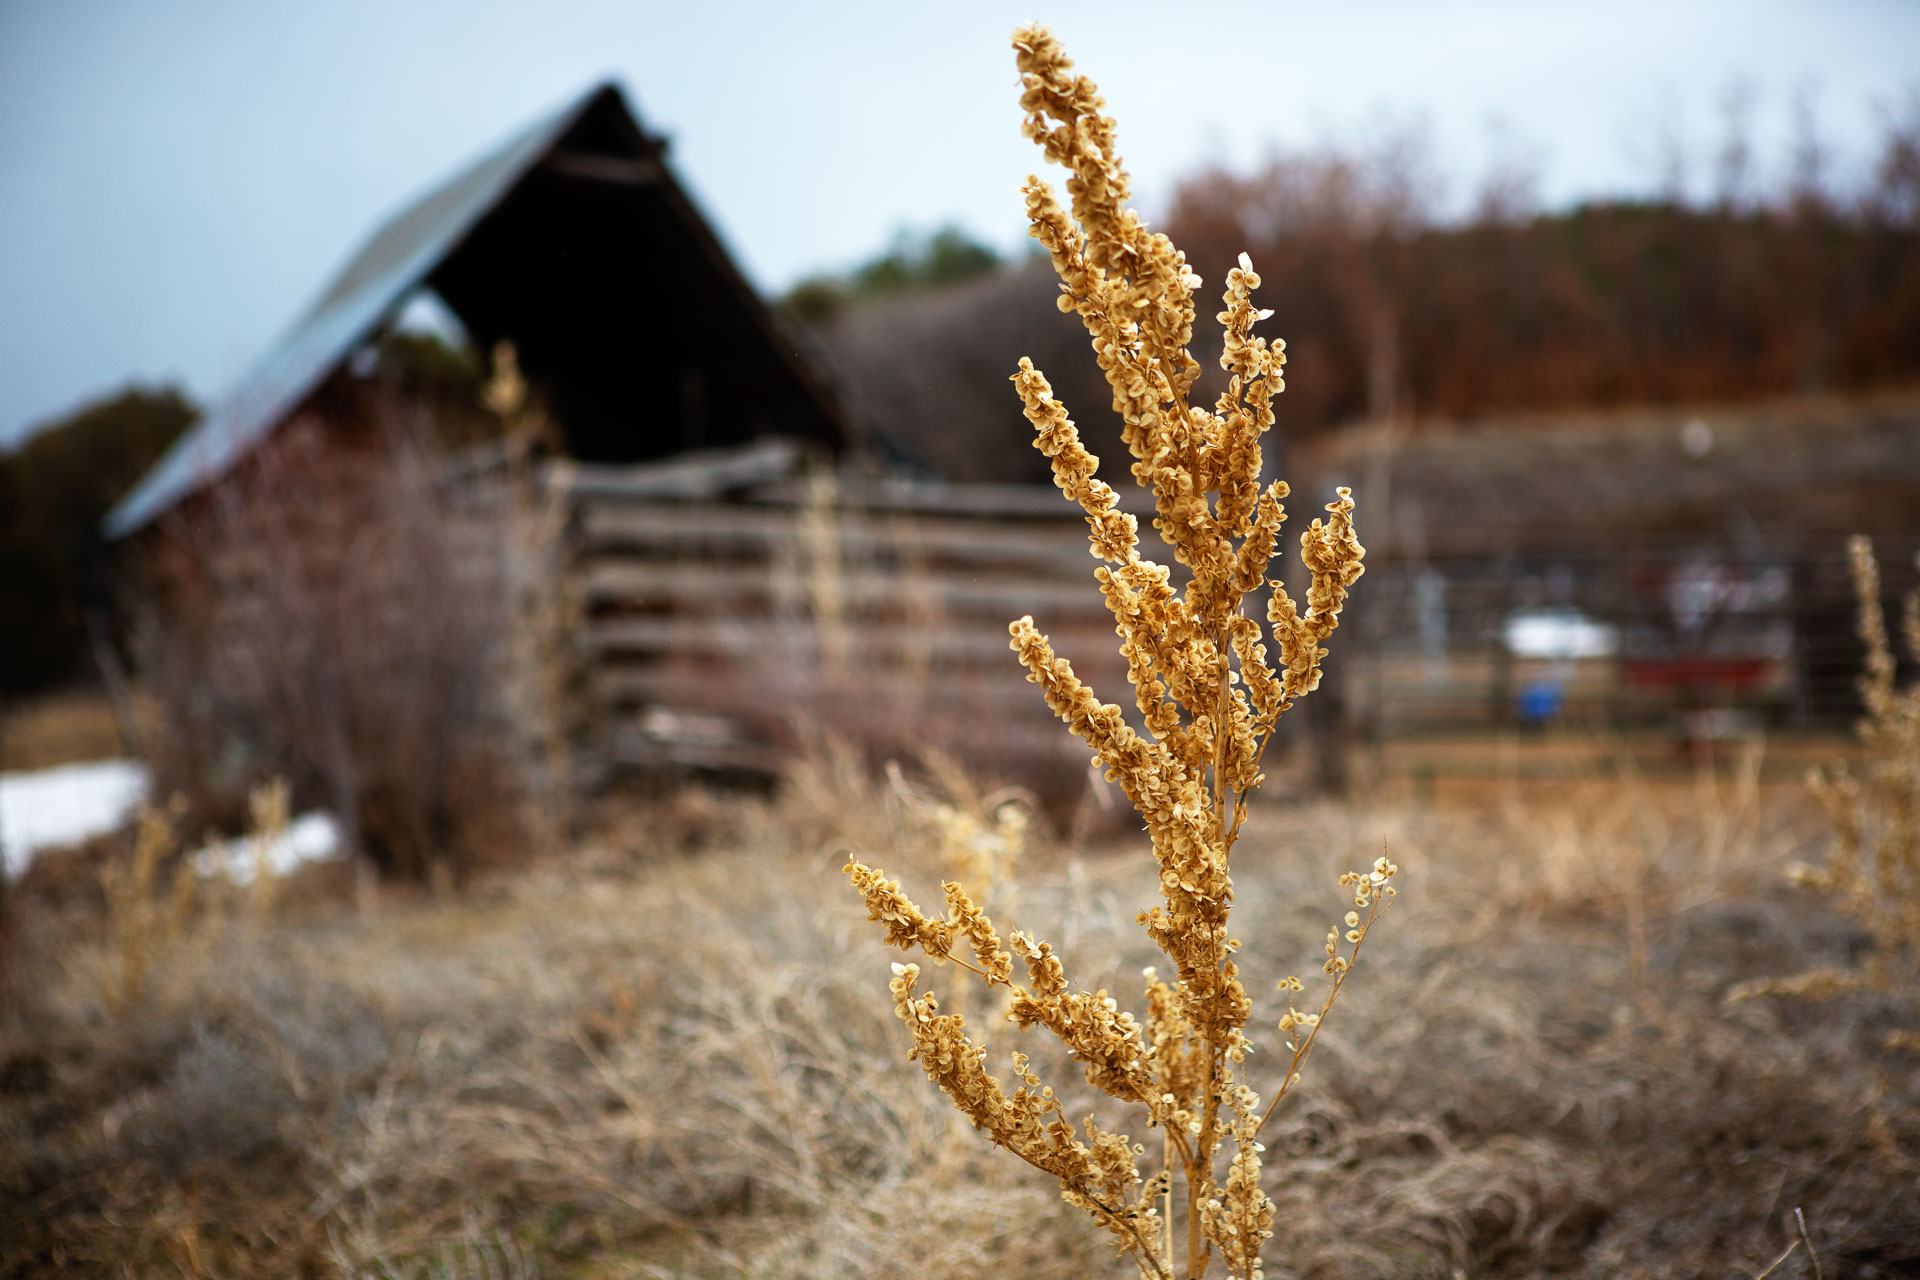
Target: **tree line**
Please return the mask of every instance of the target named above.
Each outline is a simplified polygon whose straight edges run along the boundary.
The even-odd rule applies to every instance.
[[[1282,429],[1297,438],[1388,414],[1412,423],[1619,406],[1723,403],[1800,394],[1846,394],[1920,379],[1920,99],[1904,117],[1888,117],[1864,181],[1838,191],[1817,139],[1803,138],[1784,177],[1770,188],[1755,184],[1748,144],[1733,136],[1720,149],[1716,190],[1690,195],[1674,182],[1663,193],[1540,210],[1524,166],[1495,172],[1464,215],[1440,209],[1430,160],[1416,140],[1393,140],[1367,154],[1333,148],[1275,155],[1252,172],[1208,167],[1180,182],[1164,225],[1206,282],[1195,350],[1219,390],[1213,297],[1239,252],[1249,251],[1264,281],[1258,300],[1276,314],[1261,330],[1288,340],[1288,389],[1279,406]],[[1055,286],[1041,263],[1006,263],[953,284],[920,275],[917,288],[841,289],[835,308],[797,308],[867,430],[933,471],[964,479],[1044,479],[1004,376],[1024,354],[1044,368],[1099,451],[1117,450],[1104,390],[1075,325],[1045,308]]]

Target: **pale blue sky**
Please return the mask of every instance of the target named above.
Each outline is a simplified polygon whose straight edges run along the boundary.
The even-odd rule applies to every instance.
[[[130,380],[177,379],[199,399],[212,398],[305,306],[375,220],[524,121],[608,75],[626,84],[649,126],[673,136],[675,165],[750,276],[767,292],[882,248],[896,228],[954,221],[1009,249],[1020,242],[1018,184],[1037,158],[1019,136],[1007,32],[1022,19],[1045,17],[1107,91],[1144,207],[1162,209],[1175,179],[1207,159],[1250,164],[1268,145],[1361,137],[1384,121],[1424,117],[1460,194],[1487,163],[1494,121],[1543,159],[1547,202],[1651,187],[1665,130],[1695,152],[1701,182],[1728,85],[1744,78],[1756,91],[1755,129],[1763,163],[1784,156],[1794,95],[1809,93],[1843,161],[1865,151],[1875,109],[1920,84],[1920,4],[1719,0],[1603,3],[1143,4],[1073,0],[923,4],[593,2],[146,0],[0,0],[0,440]]]

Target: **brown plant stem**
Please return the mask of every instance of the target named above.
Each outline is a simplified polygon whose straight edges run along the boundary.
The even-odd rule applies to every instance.
[[[1347,977],[1353,971],[1360,950],[1369,932],[1384,910],[1383,901],[1375,898],[1360,934],[1359,940],[1354,942],[1346,965],[1332,976],[1327,995],[1315,1022],[1301,1039],[1293,1055],[1283,1080],[1254,1129],[1256,1135],[1273,1113],[1281,1100],[1291,1088],[1308,1057],[1327,1014],[1332,1008]]]

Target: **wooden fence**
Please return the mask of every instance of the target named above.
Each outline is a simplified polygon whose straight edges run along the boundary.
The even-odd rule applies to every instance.
[[[797,447],[767,441],[750,449],[638,467],[553,466],[547,485],[568,503],[566,563],[572,588],[579,699],[588,759],[604,770],[677,766],[758,771],[774,768],[782,752],[806,735],[832,732],[896,753],[933,747],[1010,772],[1083,768],[1083,754],[1050,715],[1008,646],[1008,623],[1028,613],[1111,699],[1125,693],[1109,616],[1094,583],[1085,525],[1077,510],[1053,489],[848,478],[806,467]]]
[[[564,504],[578,733],[593,772],[674,767],[767,771],[807,733],[836,733],[891,754],[936,747],[1004,775],[1044,769],[1063,782],[1085,770],[1086,754],[1048,713],[1007,646],[1008,621],[1028,613],[1103,697],[1133,711],[1079,512],[1051,488],[857,478],[809,468],[796,445],[775,441],[635,468],[554,463],[546,485]],[[1481,555],[1375,531],[1367,576],[1337,637],[1321,709],[1325,729],[1388,735],[1480,729],[1544,714],[1597,727],[1668,723],[1719,707],[1754,727],[1845,723],[1858,656],[1840,546],[1677,538],[1631,546],[1597,532],[1581,546]],[[1909,584],[1913,539],[1886,539],[1890,595]],[[1574,634],[1575,650],[1529,652],[1528,630]],[[1150,555],[1166,556],[1137,505]],[[1606,638],[1592,653],[1577,652],[1581,634]],[[1691,621],[1689,599],[1711,597]],[[1280,571],[1298,577],[1296,555]]]
[[[1844,543],[1836,536],[1825,543],[1772,540],[1736,545],[1705,539],[1669,547],[1615,548],[1578,553],[1411,557],[1387,547],[1372,555],[1335,645],[1346,645],[1348,657],[1333,678],[1345,681],[1345,705],[1356,729],[1381,737],[1461,732],[1532,721],[1606,729],[1665,726],[1683,734],[1844,728],[1860,710],[1855,686],[1863,662]],[[1915,583],[1916,537],[1876,539],[1883,570],[1883,603],[1891,619]]]

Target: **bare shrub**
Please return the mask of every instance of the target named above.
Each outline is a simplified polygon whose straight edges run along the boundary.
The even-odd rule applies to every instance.
[[[509,625],[498,524],[489,511],[468,512],[423,441],[397,423],[361,420],[353,433],[309,417],[289,424],[237,474],[164,523],[154,560],[158,607],[145,632],[143,670],[163,706],[163,739],[154,755],[156,787],[189,795],[199,819],[233,825],[247,787],[267,776],[288,777],[305,803],[321,803],[336,813],[350,849],[391,874],[425,879],[437,862],[463,863],[515,841],[521,818],[513,734],[499,693]]]

